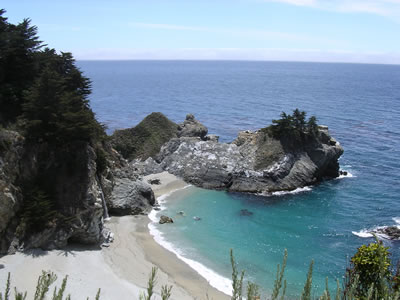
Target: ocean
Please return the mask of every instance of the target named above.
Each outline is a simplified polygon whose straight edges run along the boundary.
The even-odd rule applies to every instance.
[[[192,113],[209,128],[209,133],[220,135],[220,141],[233,141],[239,130],[256,129],[269,125],[273,119],[277,119],[282,111],[289,112],[297,108],[317,117],[320,124],[327,125],[332,136],[340,142],[345,151],[340,160],[341,168],[351,175],[290,193],[279,193],[269,197],[205,190],[190,186],[161,199],[165,214],[174,217],[174,225],[151,225],[151,232],[159,243],[176,253],[205,277],[218,289],[229,292],[229,279],[231,275],[229,251],[233,249],[239,268],[246,270],[246,277],[260,285],[266,294],[272,289],[277,264],[282,262],[284,250],[288,251],[286,274],[289,297],[301,294],[310,262],[314,260],[313,286],[315,296],[321,294],[328,276],[330,288],[335,289],[337,279],[341,280],[350,259],[360,245],[374,241],[365,232],[378,226],[397,225],[400,221],[400,66],[384,65],[277,62],[189,61],[77,61],[78,66],[92,82],[91,106],[100,121],[107,125],[109,134],[116,129],[133,127],[152,111],[160,111],[175,122],[183,122],[187,113]],[[400,258],[400,242],[384,240],[390,248],[394,262]],[[242,208],[252,212],[250,216],[239,215]],[[182,210],[185,216],[177,215]],[[202,218],[197,222],[193,217]]]

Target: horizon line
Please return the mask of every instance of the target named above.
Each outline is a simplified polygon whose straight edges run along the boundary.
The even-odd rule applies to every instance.
[[[375,65],[396,66],[400,66],[400,61],[399,63],[393,62],[394,63],[376,62],[362,62],[340,61],[317,61],[299,60],[279,60],[247,59],[222,59],[220,58],[216,59],[206,58],[208,59],[198,58],[193,58],[189,59],[181,58],[183,59],[177,58],[172,59],[168,58],[164,59],[160,58],[155,59],[149,58],[113,58],[108,58],[104,59],[100,58],[93,58],[95,59],[86,58],[80,59],[75,57],[75,61],[102,61],[106,62],[125,61],[147,61],[164,62],[183,61],[189,62],[193,61],[208,62],[261,62],[284,63],[311,63],[334,64],[346,64],[369,65]]]

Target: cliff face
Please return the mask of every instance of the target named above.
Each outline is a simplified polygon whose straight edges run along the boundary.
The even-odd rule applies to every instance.
[[[12,253],[19,249],[38,247],[49,249],[63,247],[70,241],[88,244],[99,244],[103,238],[103,198],[109,196],[113,184],[111,177],[99,176],[96,171],[96,154],[93,148],[87,143],[81,142],[58,148],[51,147],[45,143],[41,144],[28,144],[21,135],[12,131],[2,130],[0,136],[2,148],[0,152],[0,223],[1,253]],[[38,189],[48,191],[45,197]],[[108,191],[104,196],[103,190]]]
[[[20,158],[23,153],[23,144],[24,140],[22,136],[15,132],[6,130],[0,130],[0,233],[4,234],[11,221],[22,206],[22,193],[21,188],[14,184],[16,181],[19,174],[18,166]],[[1,240],[0,249],[2,250],[7,247],[8,243],[4,240]]]
[[[237,139],[231,143],[218,143],[216,139],[208,140],[206,136],[203,141],[200,137],[187,137],[173,138],[162,147],[159,153],[155,158],[156,162],[149,160],[139,165],[148,173],[159,168],[165,170],[182,178],[186,181],[201,187],[216,189],[227,189],[231,191],[262,193],[291,190],[316,183],[326,178],[333,178],[339,176],[339,167],[338,160],[344,149],[330,136],[327,127],[320,126],[316,135],[301,142],[294,142],[283,138],[278,140],[270,136],[267,131],[263,130],[252,132],[248,131],[240,132]]]

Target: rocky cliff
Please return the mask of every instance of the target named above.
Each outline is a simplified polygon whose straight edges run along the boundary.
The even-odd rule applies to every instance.
[[[138,173],[108,144],[92,145],[86,142],[79,142],[56,146],[43,142],[34,143],[27,141],[19,132],[1,129],[0,134],[0,254],[13,253],[31,248],[51,249],[64,247],[69,243],[100,245],[109,233],[104,224],[109,212],[114,215],[141,214],[150,212],[155,202],[154,193],[149,185],[141,181]]]
[[[97,171],[97,157],[94,148],[87,143],[76,143],[60,148],[54,147],[44,143],[28,143],[17,131],[1,130],[0,135],[0,221],[1,253],[12,253],[19,249],[38,247],[49,249],[64,247],[70,241],[87,244],[100,244],[103,239],[104,198],[109,196],[113,184],[105,171],[101,176]]]
[[[237,138],[231,143],[219,143],[218,138],[198,135],[194,136],[189,135],[173,138],[163,145],[154,160],[150,158],[143,162],[137,162],[136,166],[147,174],[161,170],[165,170],[184,179],[188,182],[201,187],[215,189],[226,189],[232,191],[258,193],[269,193],[277,191],[289,191],[301,187],[314,184],[322,180],[339,176],[339,168],[338,159],[343,154],[343,149],[338,142],[331,137],[326,126],[320,126],[316,134],[312,137],[296,142],[286,138],[276,139],[266,129],[255,131],[246,131],[240,132]]]
[[[37,247],[48,249],[61,248],[72,242],[100,245],[108,233],[103,224],[109,210],[112,215],[148,214],[156,202],[151,186],[142,180],[142,176],[167,171],[182,178],[187,182],[205,188],[254,193],[269,193],[277,191],[288,191],[339,176],[338,159],[344,151],[339,143],[330,136],[327,127],[319,126],[315,134],[300,141],[294,141],[286,136],[278,139],[273,137],[267,128],[256,131],[242,131],[232,143],[219,143],[217,136],[207,135],[208,129],[190,114],[182,124],[173,123],[160,113],[153,113],[135,128],[115,133],[111,141],[130,162],[124,158],[106,142],[94,144],[86,142],[76,142],[65,145],[51,145],[45,142],[30,142],[16,131],[0,129],[0,253],[12,253],[19,250]]]

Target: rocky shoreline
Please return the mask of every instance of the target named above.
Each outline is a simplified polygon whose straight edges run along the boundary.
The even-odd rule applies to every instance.
[[[190,127],[190,131],[180,131],[177,137],[172,138],[161,146],[158,154],[143,161],[137,160],[131,163],[134,168],[145,174],[158,173],[162,171],[167,171],[196,186],[211,189],[224,189],[237,192],[264,193],[270,193],[278,191],[289,191],[317,183],[325,179],[337,178],[340,174],[338,160],[344,151],[339,143],[331,137],[326,126],[319,126],[318,135],[314,138],[295,145],[289,145],[284,139],[278,140],[272,137],[264,130],[238,132],[238,136],[232,143],[219,143],[217,135],[206,135],[207,129],[191,115],[187,115],[184,128]]]
[[[319,126],[316,134],[295,143],[290,139],[284,137],[279,139],[272,137],[267,128],[254,131],[241,131],[232,143],[220,143],[218,136],[208,134],[208,129],[189,113],[183,123],[176,124],[160,113],[152,113],[134,128],[117,131],[110,138],[110,142],[103,145],[101,154],[88,145],[77,145],[75,155],[72,161],[75,166],[73,175],[68,176],[71,166],[63,165],[57,152],[48,153],[37,147],[28,147],[25,143],[24,138],[14,131],[1,130],[0,143],[9,145],[0,152],[1,171],[0,176],[0,237],[1,253],[5,254],[32,248],[52,249],[65,247],[69,242],[100,245],[110,236],[110,232],[104,225],[104,220],[109,214],[120,216],[127,215],[148,214],[157,203],[152,188],[158,182],[147,182],[142,178],[147,175],[160,173],[166,171],[182,179],[186,182],[206,189],[221,189],[229,191],[267,194],[278,191],[289,191],[315,184],[323,180],[340,176],[338,160],[344,150],[337,141],[331,137],[327,127]],[[24,201],[20,186],[21,178],[32,176],[40,168],[47,172],[57,186],[57,199],[61,215],[72,216],[64,219],[69,221],[56,220],[52,223],[44,224],[44,229],[33,234],[21,234],[21,211]]]

